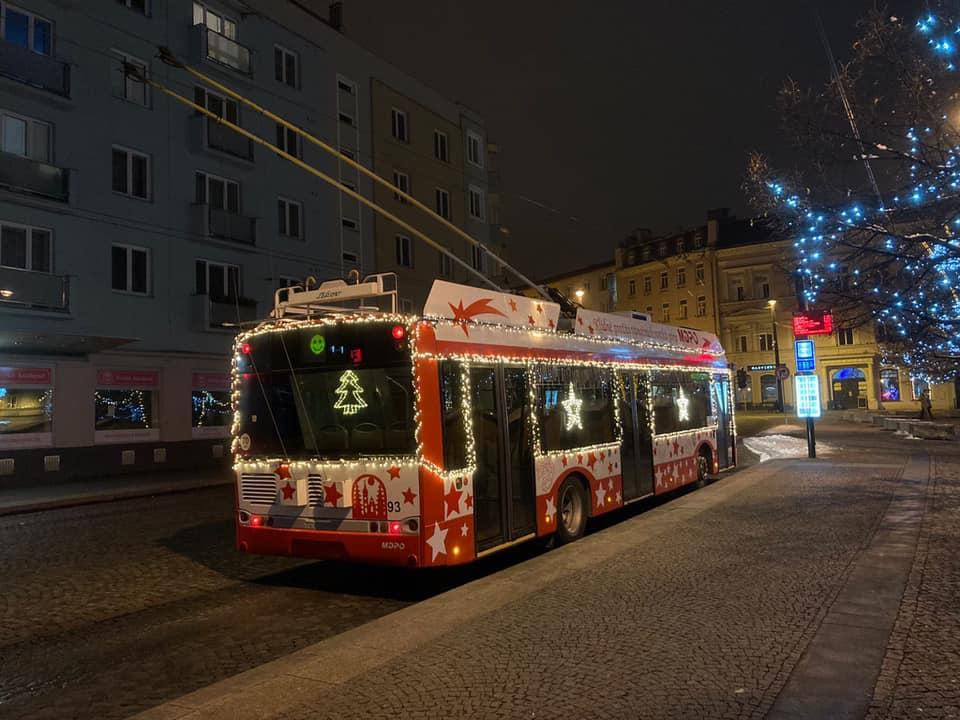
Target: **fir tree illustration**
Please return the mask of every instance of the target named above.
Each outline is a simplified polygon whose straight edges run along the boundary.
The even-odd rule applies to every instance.
[[[363,390],[359,382],[358,376],[351,370],[347,370],[341,376],[339,380],[339,387],[334,391],[338,394],[338,399],[333,407],[340,410],[346,415],[353,415],[360,409],[367,407],[367,403],[363,399]]]

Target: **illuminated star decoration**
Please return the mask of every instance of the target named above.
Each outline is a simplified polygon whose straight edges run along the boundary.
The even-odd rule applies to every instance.
[[[363,399],[363,389],[360,384],[358,376],[351,370],[347,370],[339,377],[339,386],[335,391],[339,397],[337,401],[333,407],[342,411],[344,415],[353,415],[360,409],[367,407],[367,403]]]
[[[565,413],[565,430],[569,431],[575,428],[582,429],[582,422],[580,417],[582,405],[582,400],[575,395],[572,381],[569,385],[567,398],[561,402]]]
[[[680,421],[689,421],[689,398],[687,398],[681,387],[676,402],[678,409]]]

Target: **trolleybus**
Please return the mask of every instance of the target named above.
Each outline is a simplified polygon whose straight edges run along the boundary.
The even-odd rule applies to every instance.
[[[646,316],[592,312],[563,313],[557,303],[436,280],[420,317],[396,313],[396,276],[384,273],[351,285],[341,281],[278,290],[271,318],[237,337],[233,362],[233,448],[237,487],[237,546],[243,552],[419,567],[460,564],[528,539],[551,536],[564,543],[580,537],[588,519],[702,479],[735,463],[735,429],[730,374],[719,339],[707,332],[651,322]]]

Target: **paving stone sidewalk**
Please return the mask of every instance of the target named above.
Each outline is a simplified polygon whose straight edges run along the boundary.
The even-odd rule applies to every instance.
[[[289,656],[144,713],[140,718],[437,718],[763,718],[770,711],[890,507],[905,457],[889,447],[862,462],[779,461],[752,468],[613,525],[580,541],[390,615]],[[868,699],[876,674],[869,674]]]

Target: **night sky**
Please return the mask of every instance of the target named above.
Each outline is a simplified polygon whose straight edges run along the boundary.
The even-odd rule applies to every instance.
[[[815,25],[813,10],[819,11],[838,60],[847,56],[858,19],[873,4],[872,0],[814,0],[810,2],[689,0],[574,3],[568,0],[476,3],[428,1],[349,0],[345,3],[344,32],[356,41],[437,90],[477,110],[485,118],[490,139],[500,145],[504,193],[502,222],[511,231],[506,257],[535,279],[612,258],[614,246],[633,228],[648,227],[659,233],[703,223],[707,208],[730,206],[741,217],[749,213],[740,188],[748,153],[755,148],[788,163],[773,104],[784,79],[790,75],[805,84],[826,82],[829,70]]]

